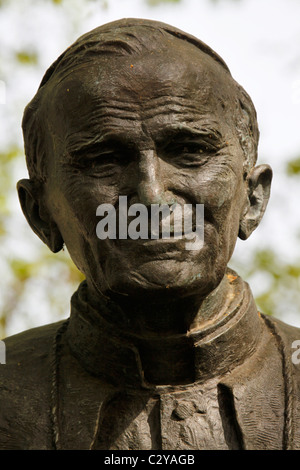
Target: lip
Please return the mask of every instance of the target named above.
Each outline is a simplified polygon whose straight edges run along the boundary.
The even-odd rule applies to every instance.
[[[131,239],[129,238],[124,240],[124,239],[120,240],[120,239],[115,240],[118,244],[123,245],[134,244],[132,245],[154,246],[167,245],[182,244],[189,240],[185,237],[177,238],[170,236],[172,237],[166,238],[159,238],[155,239],[150,238],[144,239],[139,238],[137,239]]]
[[[174,226],[170,226],[170,228],[165,237],[163,235],[162,228],[160,227],[159,233],[155,233],[155,238],[151,232],[151,228],[149,226],[148,237],[146,238],[141,238],[133,239],[129,237],[125,239],[115,238],[117,239],[111,240],[119,246],[124,246],[125,247],[132,244],[136,246],[155,247],[166,246],[170,246],[178,245],[179,249],[184,248],[186,243],[190,243],[194,241],[195,236],[199,233],[195,224],[193,224],[188,230],[182,233],[182,231],[179,232],[174,230]],[[206,221],[204,223],[204,234],[208,228]]]
[[[124,251],[134,252],[134,256],[139,256],[142,258],[150,256],[149,257],[154,260],[155,258],[164,259],[174,258],[176,256],[185,257],[186,249],[186,243],[192,241],[183,236],[182,238],[173,238],[147,239],[138,239],[134,240],[130,239],[122,240],[113,240],[119,250]]]
[[[154,246],[152,247],[167,245],[165,246],[171,245],[169,246],[180,245],[183,243],[185,243],[185,239],[184,238],[178,239],[180,238],[174,238],[170,237],[170,238],[150,239],[144,239],[130,240],[132,243],[141,245],[146,246]]]

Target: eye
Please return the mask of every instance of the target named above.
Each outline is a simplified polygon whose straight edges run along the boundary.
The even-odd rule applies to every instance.
[[[103,160],[100,164],[99,160],[95,160],[97,161],[92,161],[90,166],[87,171],[92,174],[90,175],[101,176],[111,176],[115,174],[119,173],[120,167],[117,163],[113,162],[103,162]]]
[[[99,155],[88,159],[88,164],[86,168],[88,172],[91,176],[100,177],[106,177],[113,176],[119,174],[126,163],[124,159],[119,155],[113,152],[106,152]]]
[[[192,144],[184,144],[181,148],[183,154],[187,154],[200,155],[204,153],[208,150],[208,147],[203,146],[205,145],[194,143],[190,143]]]
[[[101,151],[86,153],[78,158],[79,157],[73,159],[73,166],[78,168],[87,175],[93,177],[102,178],[112,177],[119,174],[122,170],[128,163],[128,159],[126,154],[112,150],[101,150]]]
[[[168,148],[166,153],[169,161],[177,166],[186,167],[198,167],[206,163],[209,159],[211,155],[217,151],[216,146],[210,143],[206,142],[200,142],[187,142],[175,144]]]

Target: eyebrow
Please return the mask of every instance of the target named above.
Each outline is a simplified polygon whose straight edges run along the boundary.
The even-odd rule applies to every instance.
[[[217,144],[218,142],[219,144],[223,141],[223,137],[220,131],[213,125],[208,125],[202,126],[198,128],[192,127],[185,124],[183,125],[174,125],[162,130],[161,135],[157,140],[159,142],[163,142],[165,139],[170,141],[175,138],[184,140],[190,138],[194,140],[198,138],[201,139],[205,138],[210,140]]]
[[[173,140],[185,140],[190,139],[194,140],[199,139],[207,139],[219,145],[222,143],[223,139],[221,132],[217,130],[215,125],[206,123],[204,126],[192,127],[185,124],[175,124],[162,129],[159,131],[154,139],[155,143],[162,146],[169,144]],[[88,133],[83,137],[83,142],[79,142],[77,134],[74,140],[71,138],[67,147],[68,153],[72,156],[80,156],[89,152],[94,153],[102,146],[112,146],[113,143],[116,143],[122,147],[133,146],[135,141],[130,141],[126,132],[122,133],[117,133],[111,130],[110,130],[98,136]]]
[[[78,140],[78,138],[73,139],[75,140],[69,139],[69,143],[67,143],[67,151],[69,154],[74,156],[83,154],[87,152],[92,152],[100,148],[99,147],[107,145],[108,146],[112,144],[112,142],[116,142],[121,145],[124,144],[123,140],[120,136],[113,132],[108,132],[100,136],[96,136],[89,134],[84,137],[83,141]]]

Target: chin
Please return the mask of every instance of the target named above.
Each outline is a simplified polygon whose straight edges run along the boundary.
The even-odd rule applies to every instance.
[[[147,262],[135,269],[130,268],[122,270],[120,265],[119,270],[111,270],[105,274],[109,288],[108,294],[111,296],[117,295],[134,297],[158,301],[168,301],[192,295],[204,297],[217,287],[224,274],[217,275],[214,268],[209,262],[193,264],[190,260],[182,262],[171,260],[155,261]]]

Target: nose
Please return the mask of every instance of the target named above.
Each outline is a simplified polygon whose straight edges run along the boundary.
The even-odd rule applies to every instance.
[[[153,204],[169,204],[172,202],[168,194],[165,190],[163,176],[160,166],[160,162],[155,150],[150,149],[148,150],[144,150],[140,152],[139,165],[139,177],[137,189],[138,196],[141,203],[147,206]]]

